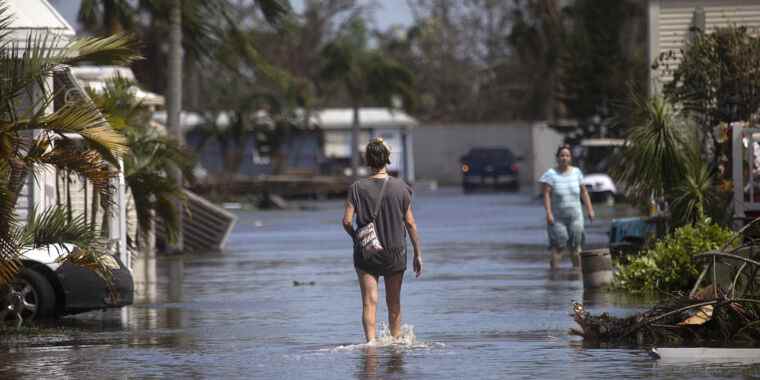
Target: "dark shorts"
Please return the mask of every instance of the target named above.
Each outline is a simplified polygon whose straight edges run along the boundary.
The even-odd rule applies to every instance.
[[[353,255],[354,267],[368,273],[376,277],[381,276],[386,276],[406,271],[406,251],[405,247],[393,249],[387,249],[383,251],[366,258],[364,258],[360,249],[355,246]]]

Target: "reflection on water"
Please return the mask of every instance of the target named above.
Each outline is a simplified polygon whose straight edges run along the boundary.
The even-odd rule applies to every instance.
[[[404,351],[393,347],[380,347],[368,346],[363,348],[359,358],[359,369],[356,374],[356,379],[386,379],[403,378],[399,376],[405,375],[404,366]]]
[[[549,271],[542,204],[526,194],[489,194],[466,196],[450,191],[415,194],[415,211],[425,248],[426,272],[419,280],[408,273],[402,293],[403,339],[391,340],[388,333],[380,330],[378,342],[362,345],[361,297],[352,265],[350,243],[338,223],[342,201],[316,202],[309,211],[241,211],[226,254],[177,257],[146,257],[135,260],[136,305],[119,310],[89,313],[64,320],[49,333],[5,339],[0,347],[0,378],[29,379],[52,378],[195,378],[327,379],[332,378],[385,379],[426,378],[446,379],[557,378],[711,378],[704,372],[690,373],[692,367],[658,366],[644,351],[636,349],[588,349],[567,332],[573,323],[569,315],[570,302],[582,300],[592,311],[630,315],[646,304],[606,293],[583,291],[580,274],[567,260],[557,271]],[[619,209],[598,209],[599,220],[589,226],[589,243],[604,244],[610,215],[620,215]],[[724,377],[741,377],[754,366],[722,368]],[[385,304],[378,304],[378,316],[386,315]]]

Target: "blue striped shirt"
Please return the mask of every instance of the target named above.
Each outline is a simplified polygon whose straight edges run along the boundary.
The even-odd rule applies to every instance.
[[[539,182],[548,184],[551,188],[551,200],[553,209],[562,210],[566,210],[575,209],[578,213],[578,215],[582,215],[580,194],[581,192],[580,188],[583,177],[581,170],[575,167],[571,167],[569,171],[562,173],[557,172],[553,167],[545,172],[539,180]]]

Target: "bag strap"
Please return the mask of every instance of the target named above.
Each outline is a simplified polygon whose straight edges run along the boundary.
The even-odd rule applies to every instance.
[[[389,177],[391,176],[386,176],[383,183],[379,196],[374,212],[371,216],[370,222],[374,222],[375,219],[380,211],[387,184],[389,181]]]

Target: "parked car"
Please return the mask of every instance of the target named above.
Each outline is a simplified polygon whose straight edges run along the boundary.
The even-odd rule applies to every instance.
[[[502,147],[476,147],[460,158],[462,177],[462,187],[464,192],[467,193],[477,189],[502,189],[514,191],[519,190],[519,167],[517,163],[519,160],[508,148]]]
[[[588,191],[592,202],[604,202],[608,204],[613,204],[617,199],[622,197],[622,192],[608,174],[610,163],[610,159],[623,145],[625,141],[621,139],[599,138],[583,139],[578,148],[579,152],[575,153],[578,157],[584,174],[584,178],[582,183]]]
[[[24,320],[33,320],[46,319],[100,309],[116,308],[132,304],[133,300],[134,285],[131,272],[117,256],[108,256],[114,260],[109,265],[112,269],[112,293],[104,280],[89,269],[68,263],[61,264],[55,261],[65,253],[55,248],[39,248],[25,253],[22,258],[23,268],[11,285],[11,301],[20,306],[19,313]],[[67,249],[77,249],[72,246]]]
[[[617,187],[609,175],[598,173],[584,175],[582,182],[582,184],[586,187],[592,202],[604,202],[608,204],[613,204],[618,193]]]

